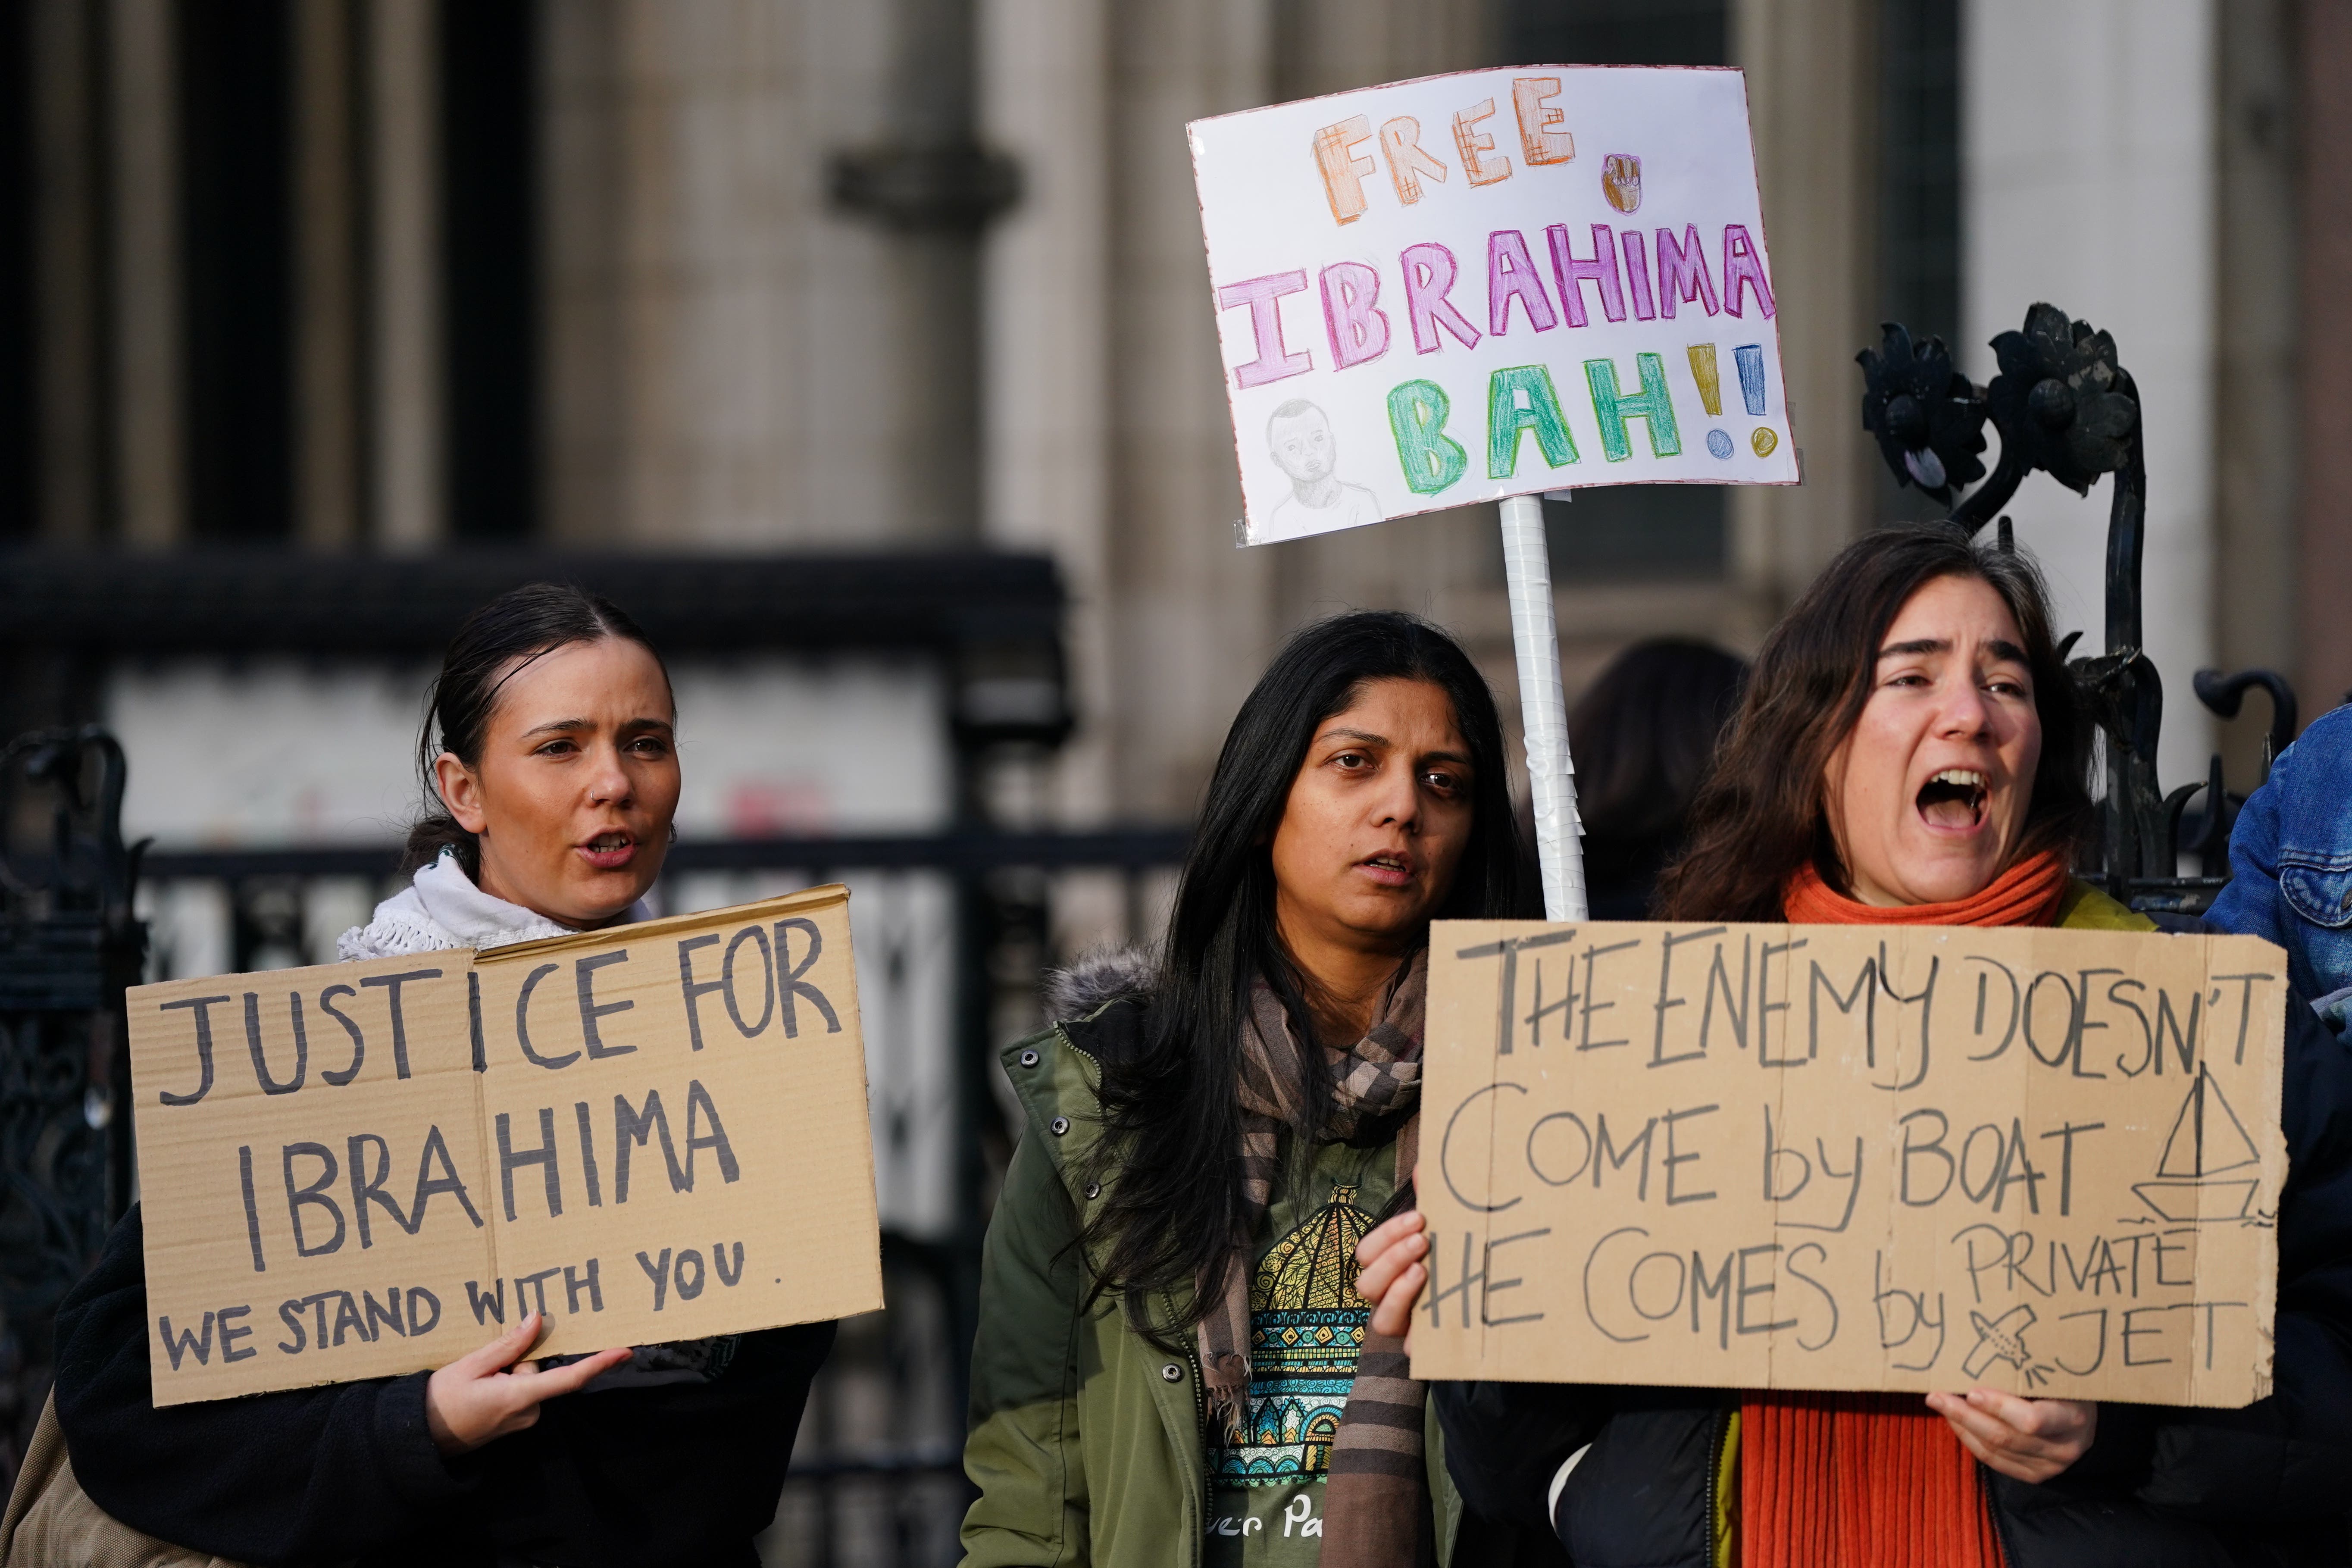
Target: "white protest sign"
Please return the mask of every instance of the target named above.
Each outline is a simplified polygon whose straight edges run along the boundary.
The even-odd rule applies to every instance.
[[[1429,78],[1203,120],[1189,126],[1244,499],[1244,543],[1268,542],[1500,498],[1589,485],[1798,481],[1742,76],[1737,69],[1532,66]]]

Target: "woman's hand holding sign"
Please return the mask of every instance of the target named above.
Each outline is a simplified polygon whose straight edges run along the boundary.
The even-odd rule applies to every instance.
[[[609,1349],[556,1369],[543,1370],[522,1357],[540,1338],[542,1316],[534,1310],[491,1342],[440,1369],[428,1379],[425,1401],[427,1425],[434,1442],[445,1456],[454,1457],[479,1447],[499,1437],[530,1427],[538,1421],[542,1401],[576,1391],[596,1376],[630,1358],[628,1346]]]
[[[2096,1403],[2053,1399],[2032,1399],[1981,1386],[1963,1394],[1937,1392],[1927,1396],[1928,1405],[1945,1417],[1964,1447],[1985,1466],[2005,1475],[2034,1484],[2045,1482],[2080,1460],[2095,1441],[2098,1409]]]
[[[2080,1460],[2095,1441],[2098,1409],[2096,1403],[2053,1399],[2032,1399],[1979,1386],[1963,1394],[1936,1392],[1926,1396],[1927,1405],[1945,1418],[1968,1451],[1989,1468],[2035,1485],[2047,1481]],[[1428,1280],[1425,1258],[1430,1246],[1420,1214],[1409,1210],[1391,1217],[1368,1233],[1358,1245],[1359,1292],[1372,1309],[1371,1327],[1378,1334],[1402,1336]]]
[[[1407,1209],[1371,1229],[1358,1245],[1355,1257],[1361,1269],[1357,1290],[1373,1309],[1371,1326],[1376,1333],[1401,1338],[1410,1325],[1411,1314],[1428,1279],[1427,1268],[1421,1260],[1430,1249],[1423,1218],[1416,1211]]]

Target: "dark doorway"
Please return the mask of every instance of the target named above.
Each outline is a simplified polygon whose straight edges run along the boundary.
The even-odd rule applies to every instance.
[[[440,7],[441,128],[446,326],[448,500],[451,534],[461,541],[526,538],[535,531],[537,499],[537,426],[535,41],[532,0],[448,0]]]
[[[185,0],[177,7],[183,267],[186,363],[185,438],[189,534],[195,541],[280,542],[292,535],[290,405],[291,380],[290,42],[289,0]]]
[[[0,540],[21,538],[34,531],[37,488],[33,256],[34,192],[32,153],[33,79],[31,73],[30,5],[27,0],[0,0]]]

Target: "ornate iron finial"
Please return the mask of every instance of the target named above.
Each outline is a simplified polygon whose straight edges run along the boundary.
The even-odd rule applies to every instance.
[[[2130,384],[2118,365],[2113,337],[2043,302],[2030,309],[2022,330],[2004,332],[1991,340],[2000,370],[1985,393],[1987,409],[2002,437],[2004,462],[2014,447],[2029,470],[2039,468],[2083,496],[2098,477],[2123,468],[2138,425],[2137,401],[2122,389]]]
[[[1866,379],[1862,416],[1898,485],[1914,486],[1950,506],[1948,519],[1973,535],[2006,504],[2027,475],[2039,468],[2082,495],[2100,476],[2126,468],[2138,447],[2139,413],[2133,379],[2120,366],[2112,337],[2042,301],[2028,310],[2022,327],[1992,339],[2000,370],[1988,387],[1979,388],[1957,371],[1940,337],[1918,342],[1898,323],[1884,323],[1881,349],[1857,354]],[[1985,476],[1983,427],[1988,419],[2001,438],[1997,466],[1980,487],[1955,501],[1958,492]]]
[[[1904,325],[1883,322],[1880,351],[1864,350],[1855,357],[1864,370],[1863,426],[1876,436],[1882,453],[1899,485],[1912,485],[1948,505],[1955,488],[1982,479],[1985,470],[1979,457],[1987,446],[1982,431],[1987,411],[1982,394],[1953,367],[1949,352],[1939,336],[1915,344]]]

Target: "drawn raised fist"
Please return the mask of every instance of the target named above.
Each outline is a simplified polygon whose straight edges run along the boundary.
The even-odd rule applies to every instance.
[[[1602,187],[1607,200],[1615,210],[1622,214],[1632,214],[1640,206],[1642,196],[1641,163],[1637,155],[1612,153],[1604,158],[1602,172]]]

